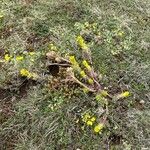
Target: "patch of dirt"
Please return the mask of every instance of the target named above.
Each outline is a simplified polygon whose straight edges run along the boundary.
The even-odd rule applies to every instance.
[[[9,133],[9,137],[8,135],[7,139],[5,139],[6,137],[3,138],[0,142],[0,149],[3,150],[14,150],[15,148],[15,142],[16,144],[18,139],[17,136],[12,133]]]
[[[33,51],[34,48],[37,47],[35,48],[45,45],[47,42],[48,44],[51,40],[51,36],[49,35],[42,37],[38,36],[34,34],[32,34],[27,38],[26,43],[27,43],[26,48],[28,51]]]
[[[111,145],[120,145],[122,142],[123,136],[121,135],[113,134],[109,136],[109,138]]]
[[[83,18],[83,14],[85,13],[83,9],[78,6],[77,7],[74,1],[70,1],[72,2],[64,2],[66,3],[62,2],[62,4],[60,1],[60,5],[58,5],[55,9],[56,12],[59,13],[63,13],[61,14],[65,13],[63,12],[68,13],[66,14],[75,20],[79,21],[79,20]]]
[[[1,124],[6,121],[8,121],[6,120],[14,114],[13,109],[13,104],[12,100],[13,102],[13,97],[11,95],[9,90],[7,90],[0,88],[0,124]]]
[[[108,86],[108,90],[111,95],[116,95],[114,94],[120,93],[121,89],[118,85],[113,85],[112,83],[112,86]],[[111,84],[110,83],[110,85],[111,85]]]
[[[59,66],[57,65],[49,65],[48,68],[48,70],[51,75],[56,77],[58,75],[59,71]]]
[[[29,90],[31,86],[33,86],[37,84],[36,81],[30,80],[28,80],[23,78],[20,80],[23,80],[22,84],[18,87],[11,87],[7,88],[7,89],[0,88],[0,125],[1,125],[6,122],[9,118],[13,117],[14,114],[15,116],[14,104],[20,100],[22,98],[27,96],[28,90]],[[18,137],[17,133],[13,133],[15,132],[12,130],[10,130],[8,136],[4,136],[1,140],[0,138],[0,149],[2,149],[13,150],[15,146],[14,142],[15,143],[17,143]],[[10,84],[8,85],[10,86]]]
[[[3,27],[5,28],[0,29],[0,38],[3,39],[7,39],[10,35],[11,37],[11,35],[13,32],[13,26],[11,25],[7,26]]]
[[[12,86],[9,82],[9,88],[5,88],[7,89],[0,88],[0,124],[4,123],[6,121],[12,116],[14,115],[14,104],[19,100],[22,98],[27,96],[28,90],[29,90],[31,86],[33,86],[37,84],[36,81],[24,79],[22,79],[23,81],[19,87],[15,87],[13,84]]]
[[[133,105],[134,107],[135,108],[139,110],[143,110],[144,108],[144,104],[145,102],[141,100],[141,101],[136,100]]]
[[[19,98],[19,99],[27,96],[27,93],[30,88],[31,87],[37,85],[37,81],[30,79],[26,79],[28,78],[21,77],[20,80],[20,84],[19,85],[15,85],[12,83],[7,84],[9,85],[9,90],[14,94],[15,94],[16,97]]]

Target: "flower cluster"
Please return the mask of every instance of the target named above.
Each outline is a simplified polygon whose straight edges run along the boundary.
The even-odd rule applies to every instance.
[[[31,63],[35,60],[35,57],[32,55],[38,56],[34,54],[36,53],[34,52],[26,52],[26,51],[21,55],[12,55],[8,54],[8,52],[4,55],[3,62],[7,63],[11,62],[15,62],[16,65],[17,63],[19,70],[21,71],[19,71],[20,73],[19,74],[23,77],[31,78],[35,80],[38,78],[38,75],[34,73],[29,72],[28,70],[24,68],[22,69],[19,68],[22,68],[22,65],[24,65],[24,62],[25,64],[28,59],[30,64]]]
[[[21,69],[20,71],[20,75],[23,77],[31,78],[35,80],[38,78],[38,75],[34,73],[29,72],[27,69]]]
[[[82,121],[86,123],[88,126],[92,126],[93,124],[96,120],[96,118],[91,116],[89,113],[87,113],[82,116]]]
[[[74,56],[70,56],[69,59],[71,63],[74,67],[79,68],[79,65]]]
[[[102,129],[104,128],[104,124],[102,123],[100,123],[94,127],[94,132],[97,133],[101,133]]]
[[[83,38],[81,37],[83,36],[78,36],[76,40],[79,46],[84,50],[88,50],[88,47],[85,42]]]
[[[25,57],[26,56],[22,55],[13,56],[7,53],[7,54],[4,55],[4,62],[8,62],[13,60],[16,61],[21,61],[25,59]],[[35,55],[35,52],[29,52],[24,54],[29,54],[27,55],[31,56]],[[30,58],[31,61],[33,61],[33,58]]]
[[[93,126],[93,131],[96,133],[101,133],[102,129],[104,128],[104,124],[102,123],[98,123],[97,125],[96,121],[96,117],[92,116],[88,113],[87,113],[82,116],[82,120],[85,124],[86,123],[87,126]]]
[[[30,78],[31,77],[31,73],[26,69],[22,69],[21,68],[20,73],[21,76]]]
[[[8,55],[10,54],[5,54],[4,59],[6,62],[7,62],[11,60],[12,56]]]
[[[78,70],[78,72],[83,79],[86,79],[89,84],[93,84],[94,82],[92,78],[87,75],[85,71],[80,68],[82,67],[80,67],[78,62],[77,61],[74,56],[70,56],[69,59],[71,63],[73,68],[74,68],[74,72],[76,70],[77,72]],[[86,69],[90,72],[92,70],[90,66],[86,60],[85,61],[84,59],[82,63],[85,68]]]
[[[91,67],[86,60],[82,60],[84,61],[82,62],[85,68],[89,71],[93,70],[91,68]]]

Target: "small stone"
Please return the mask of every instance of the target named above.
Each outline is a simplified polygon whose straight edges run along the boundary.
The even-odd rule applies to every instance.
[[[139,100],[141,101],[138,103],[143,104],[146,102],[144,100]]]

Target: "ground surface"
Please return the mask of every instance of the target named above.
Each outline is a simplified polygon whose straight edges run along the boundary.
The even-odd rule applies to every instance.
[[[150,0],[97,0],[33,0],[1,0],[0,3],[0,95],[0,150],[7,150],[15,149],[20,150],[101,150],[146,150],[150,149],[150,55]],[[106,88],[109,93],[116,94],[125,91],[130,91],[130,96],[124,99],[112,102],[109,106],[109,114],[105,129],[99,134],[95,134],[92,129],[84,124],[81,119],[82,115],[86,112],[93,114],[98,117],[101,108],[97,103],[92,95],[85,94],[80,87],[68,87],[71,85],[61,83],[61,79],[56,78],[55,83],[51,83],[52,78],[47,67],[45,54],[53,49],[63,56],[67,54],[75,55],[76,57],[80,57],[80,52],[77,47],[76,37],[82,33],[91,50],[95,70],[100,73],[102,77],[100,81],[101,85]],[[31,72],[38,74],[39,78],[35,81],[21,77],[18,72],[24,67]],[[10,60],[6,61],[6,53],[11,56]],[[24,60],[15,60],[19,56],[23,56]]]

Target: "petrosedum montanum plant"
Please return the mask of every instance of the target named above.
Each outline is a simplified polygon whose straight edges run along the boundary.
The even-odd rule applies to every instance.
[[[104,112],[100,119],[95,117],[97,116],[91,116],[90,114],[86,113],[81,117],[83,122],[86,124],[84,125],[90,126],[92,127],[94,132],[97,133],[101,133],[106,124],[108,115],[109,115],[109,111],[108,107],[109,101],[113,100],[117,100],[128,97],[131,94],[127,91],[125,91],[120,94],[111,95],[102,87],[100,83],[99,74],[95,72],[92,61],[91,52],[83,37],[80,35],[76,37],[76,42],[80,50],[82,56],[82,60],[78,61],[75,55],[72,55],[68,56],[65,58],[60,56],[56,51],[57,48],[52,44],[51,45],[55,51],[51,51],[46,54],[51,66],[56,65],[60,67],[65,67],[66,69],[66,77],[65,81],[68,82],[72,81],[73,82],[79,85],[82,89],[84,93],[88,94],[89,93],[93,93],[91,94],[95,95],[95,100],[99,102],[100,103],[102,107]]]

